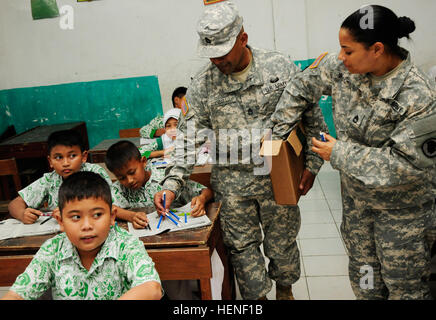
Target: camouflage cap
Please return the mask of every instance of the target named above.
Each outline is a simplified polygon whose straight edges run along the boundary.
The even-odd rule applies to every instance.
[[[237,37],[242,27],[243,20],[238,11],[235,4],[230,1],[225,1],[213,5],[207,6],[199,20],[197,27],[197,31],[200,37],[197,49],[197,53],[200,57],[211,58],[221,57],[230,52],[234,45]]]

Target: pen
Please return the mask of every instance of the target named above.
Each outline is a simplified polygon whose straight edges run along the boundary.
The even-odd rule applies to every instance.
[[[320,137],[322,142],[326,142],[325,135],[325,133],[324,132],[320,132]]]
[[[169,213],[173,215],[179,222],[180,220],[179,218],[173,211],[169,210]]]
[[[158,223],[157,229],[159,229],[161,223],[163,218],[163,215],[161,215]]]
[[[163,192],[163,205],[165,211],[166,209],[166,194],[167,193]]]
[[[177,222],[172,218],[170,217],[172,216],[168,215],[167,216],[172,222],[176,224],[176,226],[179,226]]]
[[[50,217],[40,223],[40,225],[41,225],[45,223],[53,217],[51,215]]]
[[[184,215],[185,219],[185,223],[187,223],[187,215],[185,211]]]

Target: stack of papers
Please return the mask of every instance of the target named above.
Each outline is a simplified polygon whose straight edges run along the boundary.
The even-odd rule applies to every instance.
[[[184,206],[179,208],[171,209],[178,217],[179,219],[178,221],[173,215],[167,215],[178,223],[177,225],[167,217],[161,221],[159,228],[157,228],[159,223],[160,217],[156,211],[148,214],[149,224],[151,230],[147,229],[135,229],[132,224],[133,223],[128,222],[128,226],[129,232],[138,237],[152,236],[158,234],[165,232],[169,232],[189,229],[206,226],[211,224],[211,222],[207,215],[204,215],[200,217],[193,217],[190,215],[191,211],[191,206],[190,202]],[[186,223],[185,220],[185,214],[186,212]]]
[[[9,219],[0,221],[0,240],[1,240],[26,236],[32,236],[48,234],[52,234],[56,233],[60,231],[60,227],[56,220],[57,219],[52,218],[43,224],[40,223],[44,221],[49,218],[46,216],[41,216],[35,223],[31,224],[25,224],[18,220],[14,219]]]

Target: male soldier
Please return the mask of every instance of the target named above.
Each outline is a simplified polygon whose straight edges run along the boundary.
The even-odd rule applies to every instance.
[[[176,157],[176,164],[167,169],[167,175],[162,182],[164,190],[155,195],[155,205],[159,213],[166,214],[162,204],[162,193],[166,191],[166,208],[168,208],[188,178],[193,168],[186,160],[195,152],[193,145],[197,148],[203,141],[188,136],[193,125],[198,133],[212,132],[211,141],[221,141],[229,136],[234,143],[229,148],[238,147],[238,159],[246,146],[252,147],[253,155],[258,154],[260,142],[264,129],[272,128],[270,117],[288,81],[297,73],[298,69],[288,57],[276,52],[260,50],[247,45],[248,37],[243,28],[243,20],[233,2],[227,1],[207,6],[197,25],[199,37],[198,54],[211,60],[194,78],[189,86],[178,129],[184,134],[185,153]],[[300,273],[299,253],[296,242],[296,238],[300,225],[300,214],[297,206],[280,206],[275,203],[269,174],[255,175],[256,166],[245,158],[236,163],[228,162],[228,157],[228,147],[226,142],[224,151],[220,143],[219,150],[220,160],[214,165],[211,176],[211,183],[216,196],[216,200],[222,203],[220,214],[221,227],[225,245],[229,248],[231,261],[234,266],[241,294],[244,299],[265,299],[272,286],[271,278],[276,281],[277,299],[293,299],[291,285],[299,279]],[[309,190],[322,162],[321,158],[312,153],[307,155],[306,170],[300,187],[304,194]],[[264,253],[270,260],[268,275],[265,269],[265,261],[260,249],[262,242],[261,223],[264,234]],[[257,130],[260,134],[255,138],[250,138],[249,134]],[[238,140],[241,135],[243,147],[239,147]],[[306,114],[319,112],[319,108]]]

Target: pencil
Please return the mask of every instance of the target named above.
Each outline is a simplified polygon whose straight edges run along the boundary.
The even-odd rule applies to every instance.
[[[51,215],[50,217],[40,223],[40,225],[41,225],[45,223],[53,217]]]

